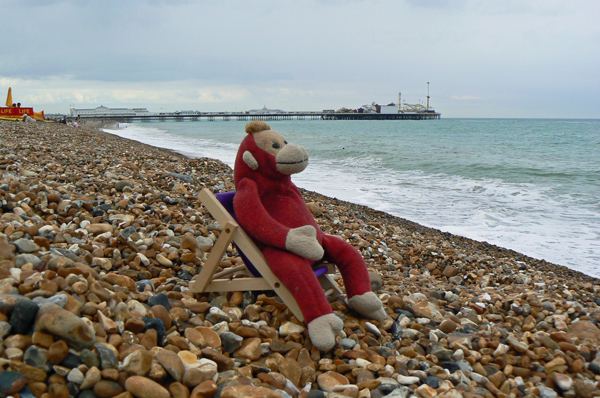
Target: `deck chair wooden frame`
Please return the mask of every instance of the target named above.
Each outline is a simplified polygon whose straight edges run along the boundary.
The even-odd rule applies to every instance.
[[[209,189],[205,188],[198,194],[201,202],[222,227],[219,237],[208,255],[207,260],[197,278],[190,283],[189,288],[192,293],[242,291],[266,291],[273,290],[287,306],[297,319],[304,323],[304,318],[292,294],[271,271],[262,253],[251,239]],[[231,243],[235,244],[245,255],[260,274],[260,277],[252,276],[245,265],[231,267],[217,273],[219,265]],[[333,279],[331,274],[335,272],[335,266],[331,264],[326,264],[328,268],[327,272],[318,278],[328,298],[332,300],[344,293]]]

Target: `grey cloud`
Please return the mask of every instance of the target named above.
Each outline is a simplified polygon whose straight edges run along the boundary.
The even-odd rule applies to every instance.
[[[142,87],[153,92],[176,86],[172,107],[178,96],[185,99],[186,108],[194,109],[193,98],[211,99],[236,98],[242,102],[219,103],[214,106],[259,107],[269,98],[282,102],[272,107],[293,106],[297,108],[356,106],[373,101],[394,102],[400,89],[411,103],[424,98],[425,82],[432,81],[432,99],[438,108],[449,109],[451,115],[497,114],[501,108],[512,115],[534,106],[549,114],[565,112],[571,115],[592,114],[599,108],[600,30],[593,16],[600,14],[600,3],[590,0],[573,3],[548,1],[523,2],[515,0],[498,2],[389,0],[373,1],[350,0],[278,1],[172,1],[149,0],[145,1],[44,1],[4,2],[3,9],[10,18],[3,19],[0,32],[5,37],[18,38],[19,46],[12,40],[0,41],[0,83],[18,82],[32,88],[55,83],[57,87],[85,87],[98,90],[98,95],[72,93],[73,98],[111,99],[109,91],[125,87],[136,92]],[[573,99],[571,103],[559,105],[538,99],[555,90]],[[211,87],[199,97],[192,89],[197,86]],[[469,98],[483,98],[475,108],[468,108]],[[61,90],[57,98],[67,98],[69,94]],[[162,97],[148,94],[146,98]],[[151,105],[130,103],[135,106]]]

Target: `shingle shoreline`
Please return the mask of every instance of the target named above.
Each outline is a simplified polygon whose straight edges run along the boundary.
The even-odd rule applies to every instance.
[[[382,324],[355,317],[342,300],[331,304],[345,322],[344,337],[332,352],[320,353],[312,345],[305,329],[275,297],[245,293],[200,295],[187,291],[190,280],[196,276],[220,229],[196,198],[200,188],[223,191],[234,190],[232,170],[220,161],[204,158],[195,159],[96,130],[39,122],[0,122],[0,394],[63,396],[143,396],[147,390],[157,397],[253,396],[263,392],[275,397],[285,394],[319,396],[410,396],[424,397],[599,396],[600,359],[596,358],[600,341],[599,280],[584,274],[496,246],[445,233],[376,210],[305,191],[305,198],[323,231],[343,237],[362,251],[391,320]],[[224,268],[240,261],[232,250],[221,264]]]

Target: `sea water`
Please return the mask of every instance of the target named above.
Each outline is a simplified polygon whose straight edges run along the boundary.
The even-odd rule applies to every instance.
[[[279,131],[287,140],[305,147],[310,157],[308,169],[292,178],[296,185],[328,196],[371,207],[433,228],[511,249],[533,257],[569,267],[595,277],[600,277],[600,120],[500,119],[443,119],[424,121],[329,121],[313,120],[269,121],[272,129]],[[168,148],[193,157],[218,158],[232,167],[238,147],[245,135],[243,121],[164,122],[121,124],[120,128],[108,132],[155,146]]]

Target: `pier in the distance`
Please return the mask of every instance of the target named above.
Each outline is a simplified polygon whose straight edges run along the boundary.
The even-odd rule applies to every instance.
[[[435,111],[430,105],[429,82],[427,82],[427,101],[426,105],[420,103],[411,104],[401,101],[401,93],[398,94],[398,104],[390,103],[386,105],[380,105],[374,102],[369,105],[364,105],[355,109],[342,108],[337,110],[309,111],[285,111],[278,109],[270,109],[266,107],[249,111],[221,112],[183,111],[153,113],[144,108],[110,108],[103,106],[92,109],[70,109],[70,116],[74,118],[104,120],[112,120],[120,122],[158,122],[175,121],[179,122],[186,121],[228,121],[233,120],[242,121],[259,120],[266,121],[289,120],[433,120],[441,118],[441,113]]]
[[[261,120],[265,121],[288,120],[425,120],[440,119],[441,114],[436,112],[410,112],[390,114],[382,113],[332,113],[316,112],[294,113],[255,114],[235,113],[224,113],[181,114],[167,113],[169,114],[125,115],[80,115],[81,119],[92,120],[114,120],[120,122],[140,122],[191,121],[226,121],[235,120],[240,121]]]

